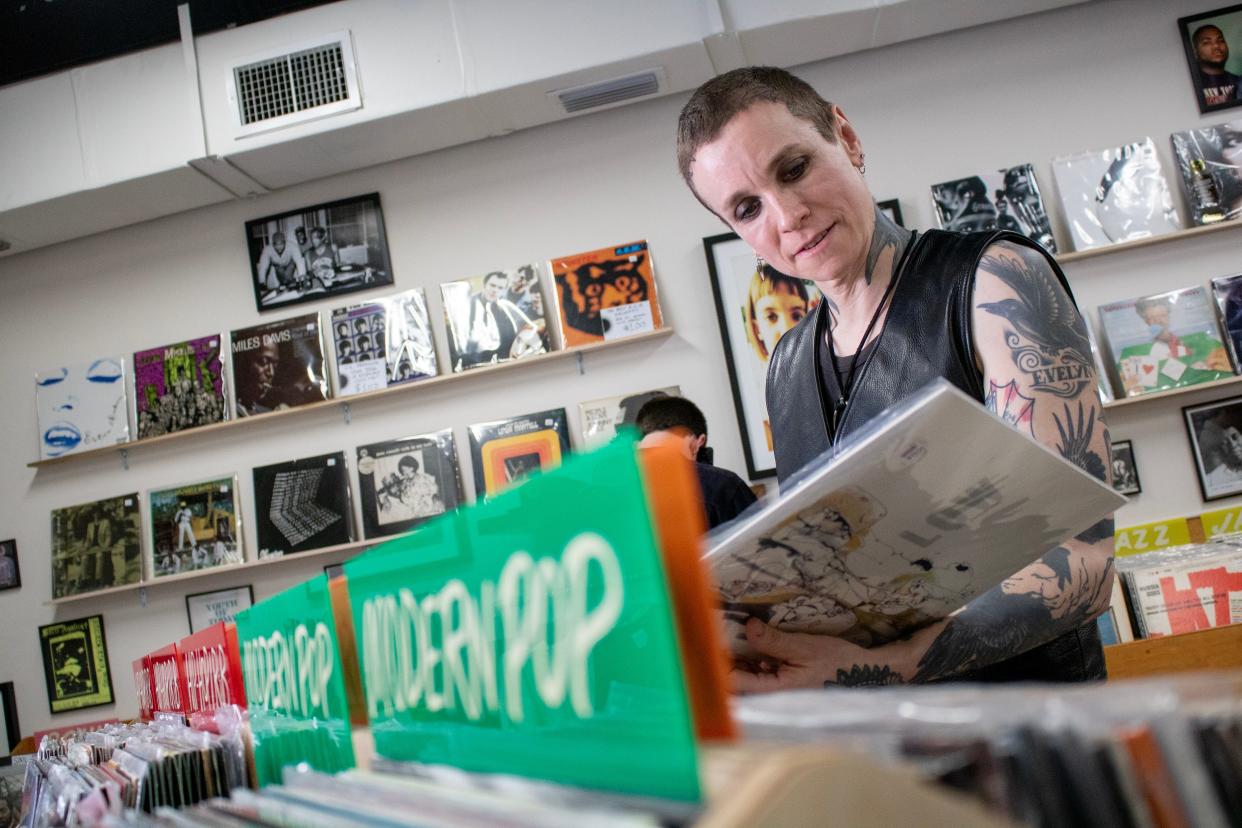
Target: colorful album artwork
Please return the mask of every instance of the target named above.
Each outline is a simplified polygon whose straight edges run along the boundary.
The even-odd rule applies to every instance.
[[[476,424],[469,427],[472,463],[476,492],[479,497],[494,495],[527,476],[558,466],[570,450],[566,411],[562,408],[503,420]]]
[[[594,448],[610,442],[614,438],[619,427],[634,425],[639,409],[649,400],[664,396],[682,396],[678,386],[670,386],[664,388],[605,398],[580,403],[580,413],[583,445],[588,448]]]
[[[449,282],[441,285],[448,332],[451,365],[455,372],[545,353],[552,349],[545,314],[544,296],[540,280],[540,265],[528,264],[508,271],[496,270],[479,277]]]
[[[50,709],[52,714],[111,704],[114,700],[102,614],[89,617],[40,626],[38,631]]]
[[[203,482],[148,492],[152,527],[150,551],[152,558],[151,572],[156,577],[243,563],[244,558],[237,500],[237,478],[232,476]]]
[[[76,452],[86,451],[126,442],[130,439],[124,360],[121,356],[99,358],[85,363],[57,367],[36,373],[36,403],[38,419],[40,459],[45,460]]]
[[[238,417],[244,417],[291,408],[328,399],[329,393],[324,367],[324,354],[318,313],[310,314],[232,331],[231,338],[235,398]]]
[[[651,253],[645,240],[554,259],[549,262],[557,293],[557,309],[564,348],[618,339],[660,328],[663,323],[657,292]]]
[[[454,510],[463,502],[459,469],[452,429],[445,429],[435,433],[370,444],[357,448],[357,471],[365,537],[372,538],[404,533],[430,519]]]
[[[253,470],[257,536],[260,558],[289,554],[350,543],[354,540],[351,502],[344,452],[329,454],[258,467]]]
[[[52,595],[54,599],[137,583],[142,579],[141,529],[139,497],[134,493],[54,510],[51,514],[51,547]]]
[[[439,370],[424,292],[419,288],[374,302],[337,309],[332,312],[331,334],[335,347],[338,393],[343,396],[378,390],[435,376]]]
[[[222,337],[214,335],[136,352],[134,357],[136,423],[138,438],[153,437],[222,421],[228,418],[221,352]]]

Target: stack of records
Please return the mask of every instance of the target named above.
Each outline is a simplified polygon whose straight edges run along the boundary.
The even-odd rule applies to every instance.
[[[659,328],[663,325],[650,250],[644,240],[551,260],[551,269],[557,292],[557,306],[564,348],[618,339]]]
[[[484,365],[492,365],[548,352],[552,349],[545,314],[545,304],[537,264],[527,264],[509,271],[493,271],[483,276],[441,284],[441,291],[445,309],[452,370],[457,372]]]
[[[521,479],[538,472],[558,466],[570,449],[566,413],[564,408],[502,420],[476,424],[469,427],[472,463],[476,492],[479,497],[494,495]]]
[[[329,392],[324,369],[324,353],[318,314],[313,313],[293,318],[236,330],[231,333],[235,398],[238,416],[250,416],[294,407],[328,399]]]
[[[364,534],[367,539],[403,533],[432,518],[455,509],[462,503],[462,492],[454,439],[450,428],[434,433],[360,446],[357,450],[357,468]]]
[[[1239,218],[1242,214],[1242,121],[1235,121],[1171,134],[1171,141],[1184,192],[1194,225],[1202,225]]]
[[[931,190],[939,226],[947,230],[963,232],[1000,229],[1015,232],[1035,240],[1051,253],[1057,252],[1047,213],[1036,180],[1032,165],[1024,164],[932,186]]]
[[[329,454],[258,467],[253,470],[258,547],[260,559],[350,543],[354,540],[352,511],[344,452]]]
[[[53,599],[114,587],[138,583],[142,578],[139,497],[134,493],[54,510],[51,515],[52,561],[52,595]]]
[[[241,546],[242,535],[238,516],[236,476],[149,492],[152,529],[150,553],[153,559],[151,571],[155,577],[242,563],[245,559]]]
[[[584,447],[593,448],[608,443],[613,439],[619,427],[634,426],[638,412],[646,402],[654,398],[670,396],[682,396],[679,387],[671,386],[665,388],[599,399],[580,403],[580,414]]]
[[[332,334],[335,346],[339,394],[343,396],[378,390],[435,376],[438,370],[429,317],[423,290],[415,289],[389,298],[333,310],[332,316]]]
[[[1145,638],[1174,635],[1238,623],[1242,623],[1242,538],[1235,536],[1198,545],[1178,547],[1117,558],[1117,569],[1126,589],[1133,614],[1136,636]]]
[[[123,357],[110,356],[75,365],[62,366],[36,373],[36,400],[39,433],[40,459],[45,460],[76,452],[100,448],[129,441],[130,435]]]
[[[189,340],[134,353],[136,425],[139,439],[157,436],[222,421],[228,418],[221,354],[221,338],[217,335]]]

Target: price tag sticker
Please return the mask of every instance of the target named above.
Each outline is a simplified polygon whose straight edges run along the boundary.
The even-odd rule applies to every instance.
[[[604,323],[604,341],[611,341],[633,335],[654,330],[654,321],[650,301],[642,301],[630,304],[604,308],[599,312]]]
[[[1139,554],[1169,547],[1189,544],[1191,540],[1190,528],[1185,517],[1116,529],[1114,537],[1114,550],[1117,557]]]

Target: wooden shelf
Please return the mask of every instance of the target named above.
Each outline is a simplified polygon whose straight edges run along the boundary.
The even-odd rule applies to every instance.
[[[153,446],[224,430],[243,428],[255,423],[265,423],[277,418],[302,415],[332,407],[344,408],[367,401],[449,383],[466,382],[501,371],[510,371],[570,358],[581,359],[588,354],[623,346],[667,338],[673,334],[673,328],[666,327],[627,337],[622,339],[569,348],[498,364],[481,367],[458,373],[441,374],[427,379],[383,389],[320,401],[289,409],[254,416],[238,418],[169,434],[141,439],[28,463],[27,467],[37,469],[109,454],[121,453],[125,457],[131,449]]]
[[[1172,636],[1142,639],[1105,647],[1104,652],[1110,679],[1132,678],[1171,673],[1217,669],[1242,669],[1242,623]]]
[[[1232,220],[1214,224],[1190,228],[1172,233],[1139,239],[1087,250],[1056,255],[1056,260],[1063,265],[1084,259],[1157,245],[1231,230],[1242,226],[1242,220]]]
[[[1242,377],[1234,376],[1219,380],[1155,392],[1132,397],[1125,397],[1104,404],[1104,408],[1109,410],[1125,406],[1210,390],[1238,386],[1242,389]]]

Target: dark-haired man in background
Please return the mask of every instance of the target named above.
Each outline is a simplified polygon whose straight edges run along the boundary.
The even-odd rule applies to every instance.
[[[1225,70],[1225,66],[1229,59],[1229,47],[1221,29],[1214,25],[1209,24],[1201,26],[1193,32],[1191,39],[1198,65],[1199,83],[1204,105],[1211,106],[1233,101],[1237,92],[1239,76]]]

